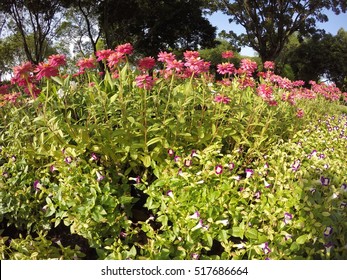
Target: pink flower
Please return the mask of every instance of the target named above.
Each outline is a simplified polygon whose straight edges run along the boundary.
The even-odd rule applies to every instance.
[[[203,61],[200,57],[197,58],[193,56],[192,55],[189,59],[188,58],[184,64],[188,69],[190,71],[193,73],[199,74],[203,72],[207,72],[211,63]]]
[[[63,66],[66,65],[66,59],[65,55],[57,54],[49,56],[48,61],[48,63],[55,67]]]
[[[218,73],[223,75],[228,74],[232,75],[233,73],[234,75],[235,69],[234,64],[230,63],[221,63],[223,64],[218,64],[217,67],[217,71]]]
[[[185,51],[184,54],[184,58],[187,60],[191,59],[195,59],[199,58],[199,52],[195,51]]]
[[[143,88],[144,89],[149,90],[153,87],[154,83],[154,81],[152,77],[146,74],[138,76],[135,78],[136,84],[139,88]]]
[[[118,71],[114,71],[113,73],[112,71],[112,78],[114,79],[118,79],[119,78],[119,74]]]
[[[233,58],[234,57],[234,53],[231,51],[229,50],[222,53],[222,58],[228,59],[229,58]]]
[[[166,61],[167,64],[166,69],[167,70],[174,70],[178,73],[182,72],[183,70],[184,63],[180,60],[178,62],[175,58],[174,60],[171,61],[171,60]]]
[[[116,49],[116,51],[124,55],[129,55],[133,53],[133,46],[129,43],[125,43],[125,44],[117,46]]]
[[[108,50],[101,50],[96,52],[97,60],[98,61],[100,61],[105,60],[105,62],[108,58],[114,51],[110,49],[106,49]]]
[[[253,73],[257,68],[257,63],[249,59],[242,59],[241,62],[240,68],[241,72],[246,74],[247,76],[251,76]]]
[[[152,57],[146,57],[139,60],[138,65],[138,66],[140,69],[141,70],[147,70],[151,69],[155,66],[155,62],[156,63],[154,58]]]
[[[39,80],[43,78],[44,77],[48,78],[59,75],[59,71],[57,67],[52,65],[48,62],[41,62],[39,64],[35,70],[35,72],[37,72],[36,78]]]
[[[113,53],[109,55],[107,59],[108,65],[111,68],[113,68],[117,66],[125,57],[123,53],[119,52],[113,52]]]
[[[170,61],[172,61],[176,59],[175,55],[171,53],[164,52],[160,52],[158,55],[158,61],[162,62],[167,63]]]
[[[0,95],[8,94],[9,92],[9,85],[1,85],[0,88]]]
[[[28,76],[30,72],[32,72],[34,69],[34,67],[32,63],[30,62],[25,62],[19,66],[15,66],[13,69],[14,73],[14,76],[19,78],[24,78]]]
[[[223,95],[218,94],[214,99],[215,102],[220,103],[228,104],[230,102],[230,98],[227,97]]]
[[[298,118],[302,118],[304,116],[304,112],[303,109],[298,109],[296,113],[296,115]]]
[[[96,63],[95,58],[91,57],[87,58],[84,58],[79,60],[76,65],[79,67],[79,71],[82,72],[84,72],[85,69],[92,69],[96,67]]]
[[[264,68],[268,70],[273,70],[275,67],[275,63],[272,61],[268,61],[264,62]]]

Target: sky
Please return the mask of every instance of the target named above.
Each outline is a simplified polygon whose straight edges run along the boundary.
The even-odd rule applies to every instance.
[[[329,21],[324,23],[317,22],[317,28],[324,29],[327,33],[331,33],[332,35],[336,35],[338,30],[341,28],[347,29],[347,13],[342,13],[339,15],[335,15],[332,11],[328,11],[327,14]],[[217,12],[207,17],[212,25],[217,27],[217,35],[220,31],[224,30],[228,31],[233,30],[237,34],[244,33],[244,28],[241,26],[234,23],[229,23],[229,17],[221,12]],[[248,56],[253,56],[255,52],[252,48],[246,47],[241,50],[241,54]]]

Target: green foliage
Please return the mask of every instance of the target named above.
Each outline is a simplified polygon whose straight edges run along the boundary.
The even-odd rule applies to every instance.
[[[347,33],[344,29],[340,29],[337,34],[338,35],[324,34],[316,35],[310,38],[306,38],[303,42],[289,45],[280,58],[280,63],[285,63],[290,66],[295,74],[294,79],[301,79],[308,83],[311,79],[315,81],[322,79],[327,79],[332,82],[334,82],[337,86],[343,90],[346,88],[346,76],[347,78],[346,57]],[[287,70],[282,69],[282,73]]]
[[[220,0],[215,2],[217,7],[230,16],[230,20],[243,26],[247,32],[238,36],[232,31],[230,35],[235,38],[242,45],[247,45],[257,51],[263,62],[268,61],[274,61],[280,54],[291,35],[298,31],[301,35],[312,34],[316,31],[316,21],[324,22],[328,19],[323,9],[332,9],[335,13],[346,12],[346,2],[342,0],[338,1],[311,1],[307,0],[303,1],[248,1],[239,0],[235,1]]]
[[[2,105],[0,113],[0,217],[2,223],[27,233],[8,244],[8,236],[1,236],[1,258],[8,259],[82,258],[81,250],[55,243],[47,237],[50,231],[62,224],[69,228],[70,232],[86,239],[90,247],[95,248],[100,259],[191,259],[197,256],[201,259],[336,259],[346,259],[346,213],[344,207],[346,192],[343,186],[347,181],[343,167],[346,154],[343,127],[347,121],[345,115],[322,116],[317,108],[329,112],[343,111],[338,101],[329,101],[319,95],[314,99],[297,99],[291,103],[280,100],[290,92],[264,79],[254,80],[244,74],[236,75],[229,80],[230,84],[216,83],[205,73],[184,78],[174,73],[169,79],[153,71],[154,85],[149,90],[138,86],[137,79],[140,71],[125,61],[117,67],[118,79],[106,72],[104,78],[90,70],[76,77],[70,75],[46,79],[38,98],[32,99],[22,95],[15,103],[7,102]],[[268,84],[273,90],[277,106],[272,106],[256,93],[257,86]],[[303,109],[306,115],[297,117],[298,109]]]

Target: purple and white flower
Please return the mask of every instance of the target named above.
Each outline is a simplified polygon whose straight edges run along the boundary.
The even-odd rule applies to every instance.
[[[262,192],[259,191],[255,192],[254,197],[254,198],[259,199],[260,199],[261,193]]]
[[[292,235],[291,234],[287,234],[283,237],[285,237],[285,241],[292,239]]]
[[[284,214],[284,222],[285,224],[289,224],[293,218],[293,215],[287,212]]]
[[[168,155],[171,157],[175,155],[175,154],[174,150],[170,148],[169,150],[168,148]]]
[[[323,233],[325,237],[329,237],[333,232],[333,228],[331,226],[327,226],[329,227],[326,227]]]
[[[191,155],[192,158],[197,156],[198,155],[196,151],[197,150],[192,150]]]
[[[200,217],[200,213],[197,211],[195,211],[194,214],[190,215],[189,218],[194,219],[198,219]]]
[[[92,161],[96,161],[100,158],[99,157],[97,154],[93,153],[91,155],[91,159]]]
[[[322,176],[321,175],[320,181],[323,187],[324,186],[328,186],[330,182],[330,178]]]
[[[190,230],[194,231],[198,229],[203,228],[204,224],[203,226],[203,221],[204,220],[200,219],[197,225]]]
[[[251,169],[247,169],[245,170],[246,174],[246,178],[250,178],[254,173],[255,172]]]
[[[172,190],[168,190],[166,193],[166,195],[173,199],[174,199],[174,195]]]
[[[223,170],[223,169],[222,165],[216,165],[215,169],[215,173],[218,175],[222,174]]]
[[[268,242],[266,242],[260,245],[260,248],[262,248],[264,253],[264,254],[268,254],[271,253],[271,250],[269,246],[268,247]]]
[[[50,168],[50,172],[52,173],[57,170],[55,166],[53,165],[51,165]]]
[[[347,192],[347,184],[345,183],[344,182],[341,186],[341,190],[344,192]]]
[[[235,168],[235,164],[231,162],[231,163],[228,164],[229,169],[230,171],[234,169]]]
[[[98,171],[96,171],[97,180],[98,182],[102,181],[105,177]]]
[[[268,183],[264,178],[264,182],[265,188],[269,188],[271,185],[272,184]]]
[[[175,162],[179,162],[181,158],[179,157],[181,156],[176,156],[178,155],[174,156],[174,160]]]
[[[295,160],[291,167],[292,169],[292,171],[296,172],[300,167],[301,163],[302,162],[298,159],[296,160]]]
[[[326,248],[326,252],[329,256],[331,249],[333,248],[333,244],[330,240],[329,242],[324,244],[325,250]]]
[[[71,164],[72,162],[72,157],[69,156],[64,159],[64,160],[66,163]]]
[[[35,180],[33,186],[35,191],[39,191],[42,187],[42,185],[39,180]]]
[[[187,159],[184,161],[184,165],[187,167],[190,167],[192,164],[192,160],[191,159]]]

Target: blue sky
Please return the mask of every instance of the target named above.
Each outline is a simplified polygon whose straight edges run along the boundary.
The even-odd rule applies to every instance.
[[[339,15],[335,15],[332,11],[328,11],[327,14],[329,21],[324,23],[317,22],[317,26],[318,28],[326,30],[326,32],[335,35],[340,28],[347,30],[347,13],[342,13]],[[217,12],[212,15],[207,17],[213,26],[215,26],[218,28],[217,33],[218,33],[222,30],[230,31],[231,30],[238,34],[243,33],[244,31],[243,27],[235,24],[228,21],[229,17],[221,12]],[[254,56],[254,50],[248,47],[242,49],[241,54],[245,55]]]

